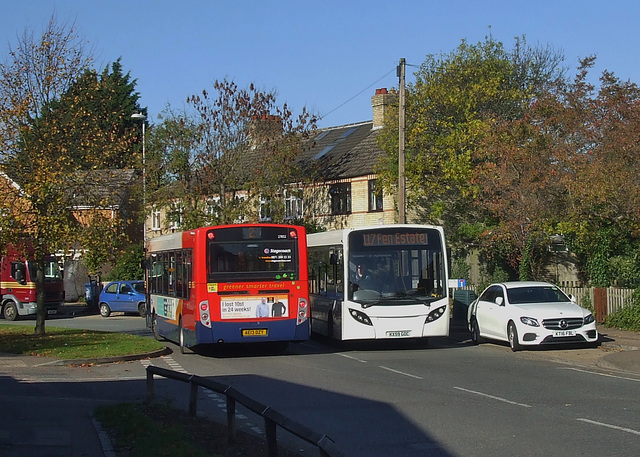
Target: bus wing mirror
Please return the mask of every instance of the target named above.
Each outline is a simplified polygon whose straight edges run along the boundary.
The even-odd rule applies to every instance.
[[[338,257],[335,253],[331,253],[330,256],[329,261],[331,265],[337,265],[338,263]]]

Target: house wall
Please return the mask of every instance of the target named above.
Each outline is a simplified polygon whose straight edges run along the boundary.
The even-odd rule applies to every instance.
[[[319,183],[304,189],[304,209],[305,217],[313,221],[328,230],[332,230],[373,225],[390,224],[394,223],[396,219],[395,204],[393,196],[389,195],[383,195],[383,211],[369,211],[368,204],[368,183],[370,179],[376,179],[375,175],[368,175],[343,180]],[[348,181],[351,185],[351,212],[347,214],[341,214],[337,215],[331,214],[331,200],[329,192],[330,185]]]

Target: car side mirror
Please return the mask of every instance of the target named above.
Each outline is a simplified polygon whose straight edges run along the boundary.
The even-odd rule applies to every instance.
[[[504,300],[504,298],[500,296],[498,297],[496,297],[495,302],[497,305],[502,306],[503,306]]]
[[[573,294],[569,294],[568,298],[570,299],[570,302],[575,303],[576,303],[576,298]]]

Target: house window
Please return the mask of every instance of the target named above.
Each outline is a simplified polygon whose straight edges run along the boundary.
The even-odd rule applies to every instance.
[[[259,220],[262,222],[272,222],[272,203],[270,198],[266,197],[260,197],[259,204]]]
[[[383,211],[383,201],[382,190],[381,186],[377,185],[377,180],[373,179],[368,181],[368,204],[370,212]]]
[[[152,220],[151,229],[155,231],[157,231],[161,230],[161,222],[160,211],[156,208],[154,208],[152,212]]]
[[[235,219],[234,218],[234,223],[242,223],[246,222],[245,211],[244,206],[245,208],[246,195],[241,194],[241,195],[236,194],[234,197],[235,204],[237,208],[238,213]]]
[[[285,191],[285,220],[289,220],[302,219],[303,215],[303,202],[302,198],[298,195],[300,191]]]
[[[220,197],[213,197],[215,198],[208,199],[205,205],[205,213],[209,220],[212,220],[218,218],[220,214]]]
[[[351,187],[350,183],[338,183],[330,186],[329,192],[331,201],[331,215],[350,214],[351,212]]]
[[[182,223],[184,209],[180,206],[176,204],[171,204],[170,211],[168,215],[170,222],[169,228],[174,231],[180,230]]]

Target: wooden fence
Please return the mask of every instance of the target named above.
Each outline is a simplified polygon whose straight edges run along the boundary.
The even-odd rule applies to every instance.
[[[566,293],[574,295],[577,302],[583,306],[595,310],[596,318],[599,322],[603,321],[605,317],[618,311],[631,304],[631,298],[633,297],[634,289],[608,288],[562,288]]]

